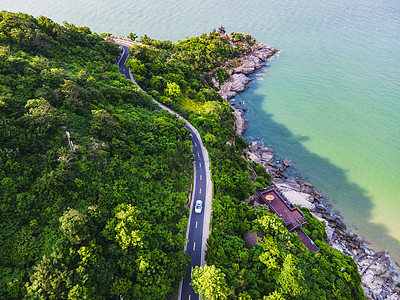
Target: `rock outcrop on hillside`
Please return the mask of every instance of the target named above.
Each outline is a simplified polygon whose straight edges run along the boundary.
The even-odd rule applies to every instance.
[[[278,52],[277,48],[272,47],[260,42],[256,41],[254,45],[250,48],[248,52],[239,58],[236,66],[232,67],[228,70],[229,78],[220,86],[216,78],[213,79],[213,82],[216,87],[220,89],[219,93],[225,101],[236,96],[240,92],[244,91],[248,89],[247,84],[253,80],[246,76],[265,66],[265,62]],[[234,63],[232,61],[228,61],[225,65],[227,66]]]

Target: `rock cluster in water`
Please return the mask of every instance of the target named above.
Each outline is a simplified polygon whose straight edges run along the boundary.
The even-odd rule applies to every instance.
[[[392,262],[387,251],[376,252],[368,246],[367,242],[348,230],[346,224],[342,221],[341,217],[331,213],[322,203],[324,195],[317,191],[313,185],[295,178],[287,178],[283,171],[291,165],[288,160],[275,159],[274,150],[270,147],[263,146],[256,142],[250,142],[248,147],[245,151],[248,160],[263,165],[266,170],[273,178],[275,185],[281,189],[285,196],[294,204],[308,208],[316,218],[325,223],[328,237],[327,241],[330,246],[353,258],[357,265],[362,279],[362,286],[366,296],[370,299],[399,299],[400,291],[399,274],[395,272]],[[219,93],[225,101],[235,97],[238,93],[248,89],[247,84],[252,80],[246,76],[265,66],[264,62],[270,58],[279,51],[275,48],[264,44],[257,41],[246,54],[239,58],[239,62],[236,66],[229,69],[228,73],[230,77],[221,87],[217,80],[213,80],[214,85],[220,89]],[[233,112],[236,122],[236,131],[241,137],[247,128],[247,121],[243,112],[232,105]]]
[[[246,76],[265,66],[265,62],[279,51],[273,47],[260,42],[256,41],[254,45],[242,56],[238,58],[237,62],[235,61],[229,61],[224,65],[227,66],[232,64],[236,65],[228,69],[229,79],[220,86],[218,81],[215,77],[213,80],[215,86],[220,89],[219,93],[225,101],[226,100],[235,97],[238,93],[247,90],[248,88],[247,84],[253,80]]]
[[[355,234],[347,230],[347,227],[340,216],[331,213],[322,203],[324,195],[316,190],[312,184],[303,181],[295,178],[287,178],[283,173],[287,167],[281,160],[275,159],[274,150],[270,147],[263,146],[255,142],[250,142],[249,146],[246,150],[247,159],[263,165],[267,172],[272,175],[275,185],[281,189],[286,198],[296,205],[307,207],[317,219],[324,222],[326,226],[326,231],[328,236],[327,241],[330,246],[353,258],[358,267],[359,272],[362,278],[362,286],[366,296],[370,299],[399,299],[400,285],[399,275],[395,270],[391,260],[387,251],[382,251],[376,252],[368,246],[367,242]]]
[[[221,86],[216,78],[213,79],[214,86],[219,89],[219,93],[224,100],[228,100],[236,96],[240,92],[247,90],[249,87],[246,85],[252,81],[247,75],[256,71],[265,66],[265,62],[278,52],[276,48],[257,41],[256,41],[254,45],[247,50],[247,52],[236,61],[231,60],[231,61],[226,62],[225,67],[232,64],[235,66],[228,69],[229,78]],[[247,128],[247,121],[242,111],[232,106],[233,112],[235,116],[237,133],[241,136]]]

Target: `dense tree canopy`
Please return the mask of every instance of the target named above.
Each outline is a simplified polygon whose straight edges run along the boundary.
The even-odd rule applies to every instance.
[[[249,164],[244,158],[243,149],[247,146],[246,142],[235,134],[233,119],[230,106],[222,100],[212,82],[213,77],[220,83],[227,79],[227,67],[235,64],[235,58],[244,53],[250,48],[254,41],[251,36],[237,33],[221,36],[214,31],[208,35],[204,34],[175,43],[164,41],[156,41],[147,37],[130,49],[134,54],[129,63],[136,80],[154,97],[184,115],[200,132],[210,155],[212,171],[213,193],[212,233],[207,242],[206,260],[209,266],[194,270],[192,276],[194,288],[202,295],[211,299],[303,299],[364,299],[360,283],[361,279],[354,261],[340,252],[329,247],[324,240],[326,236],[324,224],[313,218],[310,213],[306,212],[308,222],[304,229],[316,243],[320,249],[320,253],[310,253],[300,241],[297,235],[288,231],[280,219],[261,208],[252,208],[244,200],[254,194],[255,188],[263,188],[271,184],[271,179],[261,165]],[[247,248],[242,237],[245,232],[256,232],[264,236],[254,248]],[[256,176],[255,182],[250,180]]]
[[[192,284],[195,292],[200,294],[204,298],[212,300],[223,299],[227,299],[229,293],[229,289],[226,283],[225,278],[225,274],[222,273],[220,269],[216,268],[214,265],[210,266],[206,265],[201,267],[196,267],[192,272]]]
[[[115,63],[120,51],[117,46],[90,32],[88,28],[66,23],[60,25],[45,17],[34,18],[27,14],[0,12],[0,227],[0,299],[38,298],[43,299],[109,299],[118,296],[128,299],[162,299],[176,288],[184,273],[190,259],[183,251],[188,212],[185,205],[188,201],[193,166],[189,131],[184,128],[184,123],[167,113],[155,110],[151,98],[137,89],[121,75]]]
[[[190,259],[183,251],[188,215],[187,204],[191,180],[193,158],[189,133],[183,122],[164,111],[157,111],[150,97],[138,90],[120,74],[115,64],[119,49],[88,28],[66,23],[60,25],[45,17],[36,18],[22,13],[16,14],[2,11],[0,15],[0,236],[0,299],[109,299],[119,297],[126,299],[165,299],[176,287],[184,275]],[[213,219],[206,257],[209,266],[193,270],[193,285],[198,292],[212,299],[362,299],[363,295],[357,268],[352,259],[326,245],[324,226],[304,210],[308,220],[305,230],[321,249],[319,253],[309,253],[295,234],[288,232],[279,218],[262,208],[249,206],[244,200],[253,194],[255,189],[271,185],[270,178],[261,165],[249,164],[244,158],[245,141],[236,135],[230,106],[221,100],[211,78],[217,78],[220,84],[227,79],[227,68],[255,42],[251,36],[235,33],[223,37],[214,32],[174,43],[153,40],[145,34],[132,49],[133,56],[128,63],[137,81],[149,94],[182,114],[199,130],[210,154],[213,185]],[[256,232],[264,236],[254,248],[247,248],[242,237],[245,232]]]

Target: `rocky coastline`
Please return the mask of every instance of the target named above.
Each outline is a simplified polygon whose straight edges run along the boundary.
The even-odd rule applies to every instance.
[[[216,78],[213,79],[214,86],[219,89],[219,93],[224,100],[226,101],[234,97],[239,93],[248,89],[247,84],[253,80],[246,76],[247,75],[251,74],[265,66],[265,62],[279,52],[279,50],[273,47],[257,41],[255,41],[254,45],[247,49],[246,53],[240,57],[239,57],[237,61],[227,61],[224,67],[226,67],[228,72],[229,78],[221,86]],[[247,128],[247,121],[243,112],[232,105],[233,113],[235,115],[236,131],[241,137]],[[228,68],[229,65],[235,65],[232,67]]]
[[[290,179],[285,175],[285,171],[290,165],[290,161],[277,158],[272,147],[262,145],[257,142],[249,142],[249,146],[245,151],[248,160],[263,165],[267,172],[272,176],[274,184],[281,189],[285,196],[294,204],[308,208],[316,218],[325,223],[328,237],[326,242],[332,247],[353,258],[357,265],[362,279],[362,287],[367,299],[400,299],[400,280],[387,251],[376,252],[368,246],[368,243],[357,235],[348,230],[341,217],[330,212],[324,204],[324,195],[316,190],[314,186],[295,177]],[[221,87],[215,79],[213,84],[220,89],[219,93],[225,101],[235,97],[238,93],[248,89],[247,84],[252,80],[246,76],[264,67],[266,61],[278,53],[277,49],[257,41],[239,60],[238,64],[228,70],[229,78]],[[233,113],[235,117],[236,131],[241,137],[247,128],[247,121],[243,112],[232,105]]]

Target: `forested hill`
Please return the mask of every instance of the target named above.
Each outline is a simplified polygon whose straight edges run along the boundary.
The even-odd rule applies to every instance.
[[[218,83],[223,83],[228,77],[228,68],[237,66],[237,57],[247,52],[256,42],[252,36],[239,33],[221,34],[215,30],[209,34],[204,34],[177,42],[153,40],[145,35],[130,51],[134,54],[128,62],[134,77],[144,89],[158,100],[184,115],[200,131],[210,156],[213,186],[212,232],[207,242],[206,260],[208,265],[194,270],[192,276],[193,289],[208,299],[365,299],[356,265],[352,259],[328,246],[325,241],[326,235],[324,223],[318,221],[305,209],[307,220],[304,230],[318,245],[320,252],[309,252],[301,242],[296,234],[288,231],[280,218],[261,207],[254,207],[248,204],[256,188],[263,188],[271,184],[270,178],[261,165],[249,164],[245,157],[244,149],[249,145],[235,133],[232,110],[229,104],[223,101],[217,92]],[[243,235],[249,232],[257,233],[263,237],[259,244],[252,248],[245,245]]]
[[[185,273],[190,258],[183,251],[188,213],[186,208],[193,172],[191,142],[183,122],[163,111],[156,111],[150,97],[138,90],[120,74],[116,65],[119,49],[88,28],[66,23],[59,25],[47,18],[2,11],[0,18],[0,299],[174,299],[172,295]],[[259,188],[271,185],[270,178],[261,165],[251,164],[245,159],[246,142],[236,135],[230,106],[221,99],[211,79],[216,78],[221,83],[228,78],[227,67],[236,65],[237,57],[247,51],[255,41],[251,36],[237,33],[222,35],[215,31],[175,43],[153,40],[145,35],[130,51],[133,55],[129,63],[136,80],[150,94],[186,117],[199,131],[210,155],[213,186],[212,230],[206,255],[208,266],[195,269],[192,274],[194,289],[208,299],[360,299],[364,297],[355,261],[326,245],[324,225],[305,211],[308,221],[304,229],[320,248],[320,253],[310,253],[295,234],[288,232],[281,219],[261,207],[250,206],[246,200]],[[243,234],[255,231],[265,238],[253,248],[245,246]]]
[[[183,122],[166,113],[154,110],[150,97],[139,91],[121,75],[115,63],[120,49],[86,28],[66,23],[62,26],[44,17],[34,18],[30,15],[2,11],[0,15],[0,264],[0,299],[109,299],[118,296],[128,299],[162,299],[177,287],[189,262],[187,254],[182,252],[188,213],[186,207],[191,182],[192,164],[191,143]],[[66,131],[69,132],[73,147],[69,145]]]

